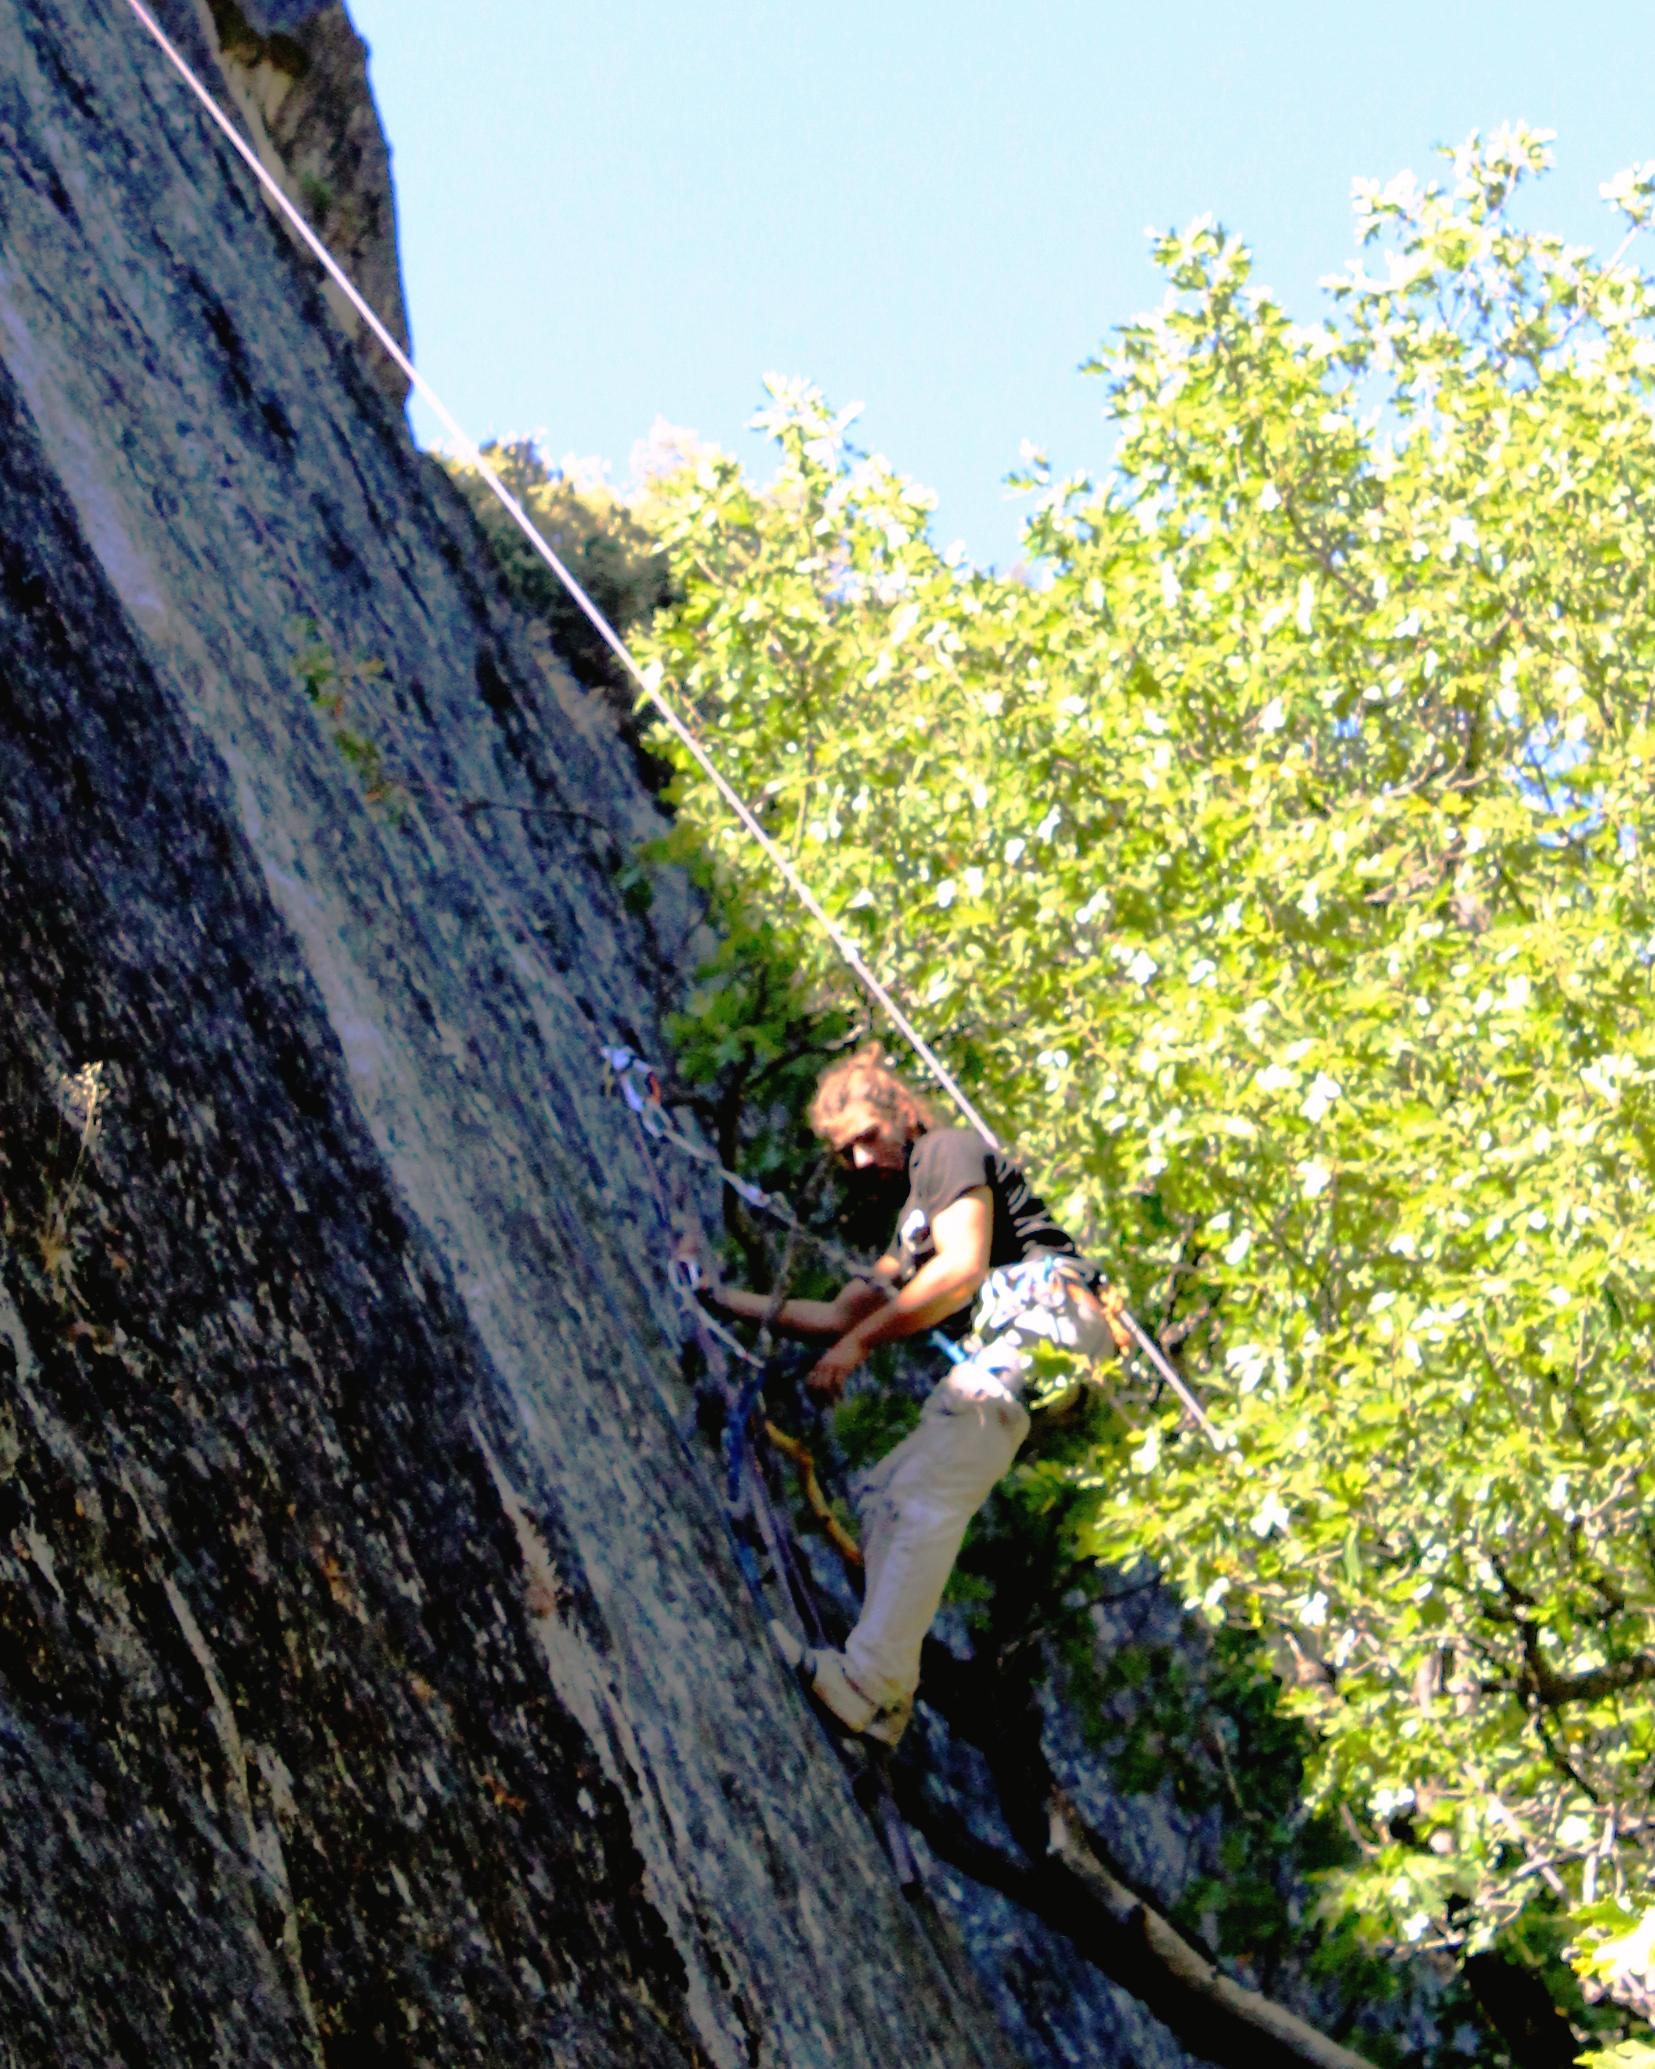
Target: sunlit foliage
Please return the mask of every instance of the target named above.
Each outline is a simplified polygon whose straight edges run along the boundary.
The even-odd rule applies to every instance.
[[[735,779],[875,964],[896,981],[977,1098],[1178,1354],[1231,1443],[1217,1456],[1145,1397],[1119,1442],[1086,1463],[1085,1547],[1118,1566],[1151,1560],[1207,1616],[1271,1632],[1315,1736],[1314,1793],[1348,1819],[1364,1850],[1325,1900],[1378,1939],[1461,1952],[1575,1944],[1621,2002],[1647,1991],[1655,1728],[1655,1472],[1648,1427],[1655,1350],[1651,780],[1655,769],[1655,283],[1625,254],[1606,259],[1514,226],[1511,195],[1547,158],[1544,138],[1512,130],[1461,147],[1438,182],[1358,189],[1359,261],[1332,282],[1324,316],[1298,323],[1253,282],[1247,248],[1209,220],[1159,242],[1165,302],[1109,340],[1091,368],[1119,444],[1107,479],[1066,478],[1030,458],[1029,580],[982,572],[936,548],[925,492],[849,443],[848,424],[804,384],[773,381],[763,419],[780,456],[768,485],[705,454],[654,492],[677,599],[646,645]],[[789,911],[691,767],[673,785],[685,828],[715,851],[819,998],[845,984],[817,933]],[[1651,216],[1655,167],[1604,190],[1631,232]]]

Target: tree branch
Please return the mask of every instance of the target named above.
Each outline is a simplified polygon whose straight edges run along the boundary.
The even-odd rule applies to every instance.
[[[1139,1981],[1129,1985],[1181,2035],[1204,2027],[1225,2049],[1225,2059],[1254,2064],[1275,2060],[1320,2069],[1372,2069],[1365,2059],[1272,2000],[1222,1974],[1167,1921],[1112,1876],[1099,1860],[1090,1837],[1063,1791],[1054,1789],[1049,1800],[1049,1853],[1136,1949]],[[1171,2014],[1150,1993],[1172,2007]]]
[[[1589,1701],[1655,1681],[1655,1655],[1643,1654],[1572,1674],[1559,1674],[1541,1656],[1537,1643],[1531,1647],[1525,1644],[1526,1668],[1535,1698],[1547,1708],[1558,1708],[1573,1702]]]
[[[939,1858],[960,1873],[1008,1898],[1069,1942],[1084,1959],[1139,2000],[1196,2054],[1227,2069],[1373,2069],[1367,2061],[1270,1999],[1226,1977],[1163,1917],[1104,1868],[1068,1799],[1054,1786],[1047,1796],[1048,1841],[1043,1857],[1034,1861],[985,1841],[924,1793],[916,1770],[906,1767],[894,1775],[896,1801],[903,1817]]]
[[[1068,1941],[1084,1959],[1136,1997],[1194,2053],[1227,2069],[1372,2069],[1368,2061],[1263,1994],[1230,1978],[1106,1865],[1102,1850],[1052,1775],[1042,1744],[1042,1719],[1030,1679],[1035,1662],[1021,1656],[1011,1671],[1012,1646],[993,1647],[967,1665],[933,1643],[926,1648],[925,1693],[958,1736],[977,1746],[987,1760],[1003,1815],[1018,1852],[985,1842],[925,1793],[917,1768],[899,1764],[892,1782],[901,1814],[948,1865],[1019,1904]]]

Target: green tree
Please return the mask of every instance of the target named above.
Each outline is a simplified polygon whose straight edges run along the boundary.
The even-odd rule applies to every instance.
[[[1548,161],[1545,137],[1513,129],[1462,146],[1443,180],[1358,189],[1359,261],[1333,283],[1326,320],[1299,324],[1253,282],[1247,248],[1209,220],[1157,243],[1167,299],[1114,337],[1092,365],[1119,442],[1101,483],[1029,462],[1031,583],[985,573],[935,550],[927,494],[848,442],[847,425],[804,383],[769,383],[778,474],[760,488],[726,457],[703,454],[655,492],[677,597],[645,643],[731,775],[872,961],[899,986],[974,1094],[1178,1353],[1230,1442],[1215,1456],[1160,1402],[1129,1403],[1121,1437],[1076,1465],[1083,1547],[1122,1568],[1149,1561],[1211,1620],[1268,1632],[1315,1744],[1308,1784],[1362,1842],[1324,1892],[1331,1922],[1388,1945],[1541,1959],[1567,1944],[1614,2004],[1647,2010],[1655,1760],[1655,1469],[1646,1426],[1655,1338],[1651,990],[1655,612],[1655,284],[1638,268],[1514,226],[1510,196]],[[844,984],[820,936],[788,909],[693,767],[661,736],[683,829],[769,927],[818,1004]],[[1655,166],[1604,189],[1632,234],[1655,211]]]

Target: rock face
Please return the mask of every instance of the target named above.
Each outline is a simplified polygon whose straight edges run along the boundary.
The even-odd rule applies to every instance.
[[[337,0],[206,0],[216,37],[220,69],[261,157],[329,246],[404,350],[409,349],[409,333],[401,279],[389,151],[368,89],[366,48]],[[378,382],[396,403],[406,400],[407,379],[374,343],[365,341],[368,362]],[[346,336],[359,340],[361,321],[330,282],[323,292]]]
[[[991,2011],[915,1920],[766,1644],[729,1554],[709,1479],[678,1437],[657,1175],[598,1061],[601,1040],[654,1042],[662,946],[694,925],[665,893],[647,927],[617,897],[610,857],[649,813],[624,756],[573,686],[547,683],[489,588],[472,527],[328,317],[308,270],[118,0],[0,0],[0,1086],[0,2057],[9,2065],[175,2064],[962,2065],[1006,2060]],[[178,0],[163,18],[210,65],[202,22]]]

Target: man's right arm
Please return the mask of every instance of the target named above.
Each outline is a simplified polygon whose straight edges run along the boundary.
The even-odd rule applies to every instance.
[[[795,1336],[837,1338],[881,1309],[892,1296],[890,1280],[899,1267],[893,1258],[881,1257],[869,1277],[851,1280],[832,1301],[788,1299],[772,1314],[773,1296],[714,1283],[703,1289],[701,1298],[714,1312],[736,1319],[763,1324],[767,1319],[773,1327]]]

